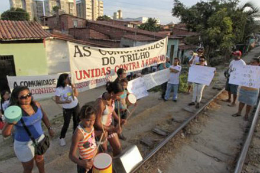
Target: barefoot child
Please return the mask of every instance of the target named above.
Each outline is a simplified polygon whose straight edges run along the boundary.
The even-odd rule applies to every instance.
[[[73,162],[77,164],[77,172],[80,173],[92,173],[93,159],[97,153],[97,148],[95,140],[95,134],[93,125],[94,125],[96,117],[94,108],[93,107],[88,105],[84,105],[81,109],[80,114],[80,120],[81,120],[73,135],[72,140],[69,156],[69,157]],[[76,155],[76,151],[79,150],[79,159]]]

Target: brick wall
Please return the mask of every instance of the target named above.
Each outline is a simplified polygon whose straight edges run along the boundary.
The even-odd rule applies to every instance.
[[[68,15],[62,15],[60,16],[60,20],[61,30],[63,30],[67,31],[71,28],[74,28],[74,20],[77,24],[76,28],[82,28],[86,26],[86,20],[84,19],[82,19]]]
[[[87,41],[89,38],[90,34],[89,29],[85,28],[77,29],[79,28],[73,28],[69,29],[69,35],[71,35],[76,39]]]
[[[106,47],[111,47],[116,48],[120,47],[120,41],[110,40],[109,41],[109,36],[106,35],[96,31],[90,30],[92,29],[84,28],[72,28],[70,29],[69,30],[69,34],[72,35],[76,39],[87,41],[93,43],[103,45]],[[91,38],[90,36],[91,34]]]
[[[53,16],[55,17],[50,17],[46,19],[46,25],[49,26],[50,29],[56,29],[62,31],[67,31],[71,28],[74,28],[74,20],[77,24],[77,28],[81,28],[86,27],[86,21],[87,20],[83,19],[69,15],[60,15],[59,17]]]
[[[50,17],[46,19],[45,24],[51,29],[53,29],[60,30],[59,21],[58,22],[57,17]]]
[[[119,40],[125,35],[134,34],[134,32],[131,32],[120,29],[110,27],[106,26],[93,23],[89,23],[87,24],[88,28],[89,28],[96,31],[103,33],[105,33],[110,36],[110,38],[115,40]]]
[[[89,29],[89,33],[90,33],[89,37],[91,38],[100,39],[110,39],[109,36],[104,34],[91,29]]]

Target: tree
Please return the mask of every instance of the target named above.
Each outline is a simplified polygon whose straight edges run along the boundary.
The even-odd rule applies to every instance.
[[[145,23],[140,25],[139,28],[140,29],[149,31],[156,32],[160,30],[160,26],[158,26],[157,21],[155,18],[148,18],[148,21]]]
[[[60,7],[58,6],[54,6],[52,9],[53,11],[57,13],[59,11]]]
[[[8,20],[23,21],[29,21],[30,17],[28,13],[24,10],[20,8],[11,8],[11,9],[6,11],[2,13],[1,18],[3,20]]]
[[[108,21],[112,19],[108,16],[106,15],[105,15],[101,16],[100,16],[96,19],[99,21]]]
[[[206,49],[206,56],[211,53],[217,49],[222,51],[222,55],[227,55],[230,50],[231,50],[232,46],[238,43],[246,43],[249,35],[250,35],[256,31],[257,27],[255,27],[253,17],[258,13],[258,9],[254,7],[252,3],[247,3],[241,7],[238,6],[239,0],[225,0],[221,1],[217,0],[213,0],[208,2],[199,2],[189,8],[184,6],[179,0],[175,0],[174,6],[171,13],[175,16],[180,17],[182,23],[186,23],[188,29],[191,31],[197,32],[201,34],[202,42]],[[245,8],[251,9],[245,12]]]

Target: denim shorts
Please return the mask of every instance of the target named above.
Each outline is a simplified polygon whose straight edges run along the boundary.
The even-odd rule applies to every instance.
[[[252,106],[256,105],[258,97],[259,91],[260,90],[246,90],[242,88],[240,88],[238,101],[245,104]]]
[[[231,94],[237,95],[235,94],[237,94],[238,86],[239,85],[229,84],[229,80],[227,80],[225,88],[225,90],[231,92]]]

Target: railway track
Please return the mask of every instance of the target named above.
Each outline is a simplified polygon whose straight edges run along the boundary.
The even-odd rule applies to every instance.
[[[186,127],[204,111],[215,99],[223,93],[224,89],[223,89],[214,96],[198,110],[191,116],[188,118],[183,122],[171,133],[164,139],[156,145],[156,147],[149,152],[144,158],[142,162],[135,167],[131,172],[132,173],[138,173],[141,167],[142,168],[145,164],[149,164],[149,160],[153,157],[156,157],[156,154],[169,142],[176,137],[176,135],[183,131]],[[260,104],[258,104],[258,105],[254,110],[252,114],[253,114],[253,119],[248,134],[244,134],[246,135],[246,141],[245,141],[242,149],[240,154],[236,153],[236,155],[240,155],[238,159],[235,159],[232,166],[233,168],[229,169],[228,172],[240,173],[242,171],[245,160],[254,132],[254,130],[257,124],[259,112],[260,110]],[[153,172],[161,172],[160,170],[155,168],[154,170],[156,170]],[[234,163],[237,161],[235,169],[234,170]],[[216,156],[215,160],[220,161]],[[237,156],[233,157],[237,158]]]

